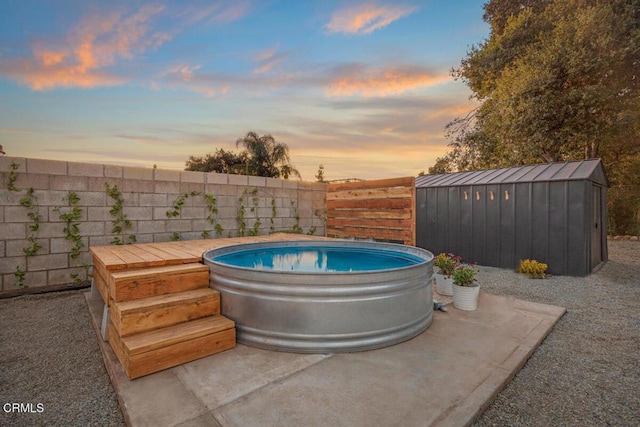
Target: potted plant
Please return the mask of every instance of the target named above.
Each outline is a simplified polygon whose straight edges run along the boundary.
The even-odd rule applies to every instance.
[[[459,265],[461,258],[450,253],[449,254],[441,253],[434,259],[434,264],[437,268],[435,276],[437,292],[442,295],[449,296],[453,295],[452,285],[453,283],[452,275],[456,267]]]
[[[480,287],[476,282],[477,269],[472,265],[462,265],[455,268],[452,274],[453,284],[453,301],[454,307],[463,310],[472,311],[477,309]]]

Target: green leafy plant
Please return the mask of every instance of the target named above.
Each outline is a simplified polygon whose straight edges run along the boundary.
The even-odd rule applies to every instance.
[[[521,260],[520,264],[517,270],[518,273],[526,274],[532,278],[545,278],[546,271],[548,267],[547,263],[542,263],[535,260],[523,259],[525,260]]]
[[[181,209],[184,205],[189,197],[201,196],[207,205],[207,211],[208,213],[206,219],[213,227],[218,238],[222,234],[223,230],[222,226],[217,223],[217,216],[218,212],[217,205],[217,201],[214,195],[210,193],[204,193],[196,191],[191,191],[193,192],[181,194],[174,202],[171,209],[166,212],[166,216],[168,219],[181,217]],[[211,230],[204,230],[200,235],[205,239],[211,236]]]
[[[454,271],[459,265],[461,261],[461,257],[451,254],[439,253],[434,259],[433,263],[438,269],[439,274],[448,276],[452,276]]]
[[[117,235],[110,242],[111,244],[120,245],[135,243],[137,238],[132,234],[125,237],[125,235],[132,227],[132,222],[127,217],[123,210],[124,204],[124,200],[120,191],[117,185],[110,186],[108,183],[105,183],[106,194],[114,200],[114,204],[109,212],[113,218],[112,223],[113,226],[111,232],[112,233]]]
[[[65,239],[73,244],[70,253],[71,259],[77,259],[84,245],[79,229],[82,210],[78,205],[80,199],[76,192],[71,191],[62,199],[67,202],[69,209],[67,212],[63,212],[60,207],[55,207],[54,211],[58,213],[60,220],[64,221],[64,226],[63,231],[65,234]]]
[[[293,200],[290,200],[291,206],[294,210],[294,214],[295,222],[293,226],[292,227],[291,232],[295,234],[302,234],[304,231],[300,225],[300,215],[297,204],[296,200],[291,199]]]
[[[271,198],[271,207],[270,228],[270,233],[273,233],[275,230],[275,219],[277,215],[276,202],[275,198]]]
[[[19,164],[15,163],[16,162],[11,162],[9,171],[8,176],[7,189],[11,192],[17,192],[20,190],[15,185],[17,178],[16,170],[19,168]]]
[[[171,241],[179,241],[181,240],[181,236],[179,232],[173,232],[170,236]]]
[[[240,196],[238,200],[238,209],[236,215],[236,223],[238,227],[238,232],[239,236],[244,237],[245,235],[246,226],[245,215],[246,209],[244,205],[244,196]]]
[[[22,288],[24,288],[29,287],[25,284],[26,272],[19,267],[21,266],[17,266],[13,276],[15,276],[17,281],[17,285]]]
[[[473,265],[460,265],[454,269],[451,275],[453,279],[453,282],[455,285],[468,287],[475,286],[477,270]]]
[[[41,217],[39,213],[39,208],[37,196],[35,196],[33,188],[29,188],[25,196],[19,200],[20,205],[28,209],[27,215],[33,223],[29,225],[30,234],[27,240],[30,245],[22,249],[27,256],[34,256],[42,247],[37,239],[37,233],[39,228]]]

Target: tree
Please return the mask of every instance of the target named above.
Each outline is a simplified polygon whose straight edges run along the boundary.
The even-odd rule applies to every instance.
[[[453,76],[463,80],[473,91],[472,97],[481,102],[480,106],[469,114],[448,124],[447,129],[451,150],[446,156],[437,160],[433,169],[439,171],[466,170],[598,157],[602,157],[611,185],[612,201],[618,200],[615,194],[617,188],[634,188],[636,195],[640,194],[637,166],[640,161],[640,23],[640,3],[636,0],[521,0],[490,0],[485,6],[484,19],[492,26],[489,38],[468,51],[459,68],[451,71]],[[609,212],[620,211],[619,206]]]
[[[300,174],[296,168],[291,164],[289,154],[289,147],[284,143],[276,142],[272,135],[268,134],[261,136],[252,131],[246,134],[243,138],[239,138],[236,142],[236,147],[243,146],[247,152],[248,158],[245,168],[245,174],[250,175],[289,179],[290,176],[294,175],[300,178]]]
[[[318,168],[318,171],[315,177],[318,183],[319,182],[325,182],[324,177],[324,168],[323,164],[320,164]]]
[[[185,170],[189,171],[210,172],[233,174],[243,174],[245,171],[245,167],[248,157],[246,152],[242,152],[238,154],[218,148],[214,153],[209,153],[204,156],[195,156],[191,155],[186,162],[186,166]]]

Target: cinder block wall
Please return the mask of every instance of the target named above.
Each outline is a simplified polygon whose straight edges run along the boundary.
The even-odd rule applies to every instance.
[[[214,196],[218,212],[213,217],[222,228],[221,237],[235,237],[241,234],[240,221],[244,218],[246,236],[253,230],[257,219],[260,223],[257,234],[262,235],[280,231],[295,231],[325,236],[325,209],[326,189],[324,184],[259,177],[118,166],[10,157],[0,157],[0,291],[9,291],[19,288],[20,279],[28,288],[64,285],[89,279],[91,258],[87,249],[91,246],[108,245],[116,237],[126,240],[132,234],[138,243],[163,242],[178,238],[183,240],[202,239],[204,231],[209,231],[209,239],[218,237],[214,226],[206,218],[211,214],[203,194]],[[80,209],[79,230],[83,245],[79,257],[71,258],[72,242],[66,239],[65,222],[59,217],[71,209],[65,200],[73,191],[79,198],[77,205]],[[116,201],[106,193],[106,185],[118,187],[124,202],[122,212],[130,222],[130,228],[119,234],[113,232],[115,216],[111,212]],[[33,188],[33,201],[38,203],[32,210],[22,205],[29,188]],[[181,196],[185,199],[177,217],[166,217]],[[40,247],[34,255],[27,255],[24,249],[32,246],[31,235]],[[32,231],[34,222],[28,212],[40,215],[38,230]],[[8,190],[11,183],[18,191]]]

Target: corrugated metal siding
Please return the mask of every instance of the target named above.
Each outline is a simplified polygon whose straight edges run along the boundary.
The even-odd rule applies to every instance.
[[[608,186],[601,163],[600,159],[588,159],[590,160],[573,161],[562,163],[556,163],[536,165],[530,165],[511,168],[505,168],[455,173],[451,174],[424,175],[416,178],[416,188],[488,184],[501,184],[531,182],[563,181],[572,180],[589,180],[604,186]]]
[[[591,246],[598,243],[596,233],[601,233],[602,260],[607,260],[606,233],[602,227],[606,227],[606,200],[605,175],[599,160],[535,165],[455,174],[420,177],[416,180],[417,219],[416,228],[416,244],[435,253],[450,252],[462,256],[465,261],[504,268],[516,268],[521,259],[529,258],[548,263],[551,274],[586,276],[595,267],[591,258],[599,254]],[[601,207],[602,222],[599,229],[594,228],[593,215],[594,204]],[[597,204],[591,199],[601,193],[601,201]],[[599,192],[593,188],[603,188]]]

